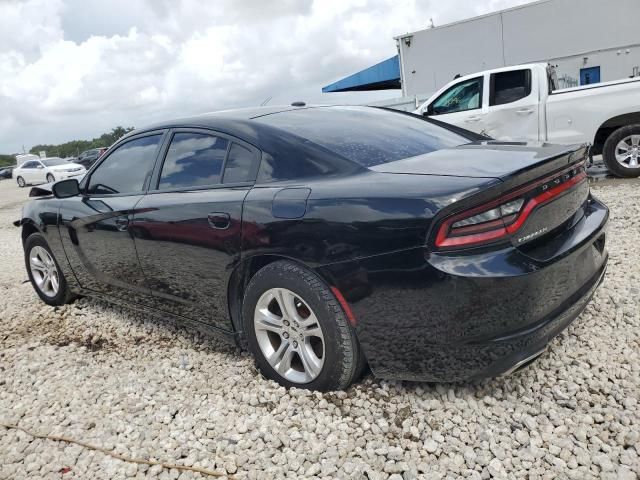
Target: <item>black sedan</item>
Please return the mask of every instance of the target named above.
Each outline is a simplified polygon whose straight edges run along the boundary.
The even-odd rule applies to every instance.
[[[3,168],[0,168],[0,180],[5,179],[10,179],[12,178],[12,174],[14,167],[7,167]]]
[[[585,169],[586,147],[496,142],[461,129],[409,114],[368,107],[314,107],[296,106],[223,112],[163,123],[127,134],[102,157],[79,183],[75,178],[35,188],[20,220],[27,272],[37,293],[48,305],[60,305],[84,294],[153,312],[221,336],[251,351],[262,373],[284,385],[326,390],[346,388],[368,365],[377,377],[431,381],[458,381],[510,373],[541,354],[551,340],[578,316],[603,278],[608,256],[605,247],[608,208],[590,195]]]

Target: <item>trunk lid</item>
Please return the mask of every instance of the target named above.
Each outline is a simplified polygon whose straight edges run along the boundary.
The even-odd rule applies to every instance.
[[[368,168],[377,172],[471,177],[482,178],[492,177],[497,178],[508,184],[522,184],[561,169],[584,158],[586,154],[586,145],[559,145],[537,142],[515,142],[479,141],[447,149],[444,149],[417,156],[378,165]]]

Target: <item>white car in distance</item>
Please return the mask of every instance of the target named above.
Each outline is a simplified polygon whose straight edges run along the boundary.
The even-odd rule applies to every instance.
[[[51,183],[56,181],[74,177],[81,177],[86,173],[86,169],[80,164],[72,163],[57,157],[50,157],[37,160],[30,160],[17,167],[13,171],[13,178],[15,178],[19,186],[23,187],[29,184],[34,184]]]

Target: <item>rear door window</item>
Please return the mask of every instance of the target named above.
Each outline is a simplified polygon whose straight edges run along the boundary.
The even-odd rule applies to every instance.
[[[227,184],[234,183],[249,182],[255,180],[258,157],[256,153],[247,148],[236,143],[232,143],[225,166],[225,170],[223,178],[223,183]]]
[[[220,184],[225,159],[229,143],[227,139],[209,134],[192,132],[178,132],[173,135],[162,169],[158,189],[168,189],[203,186]]]
[[[489,102],[490,106],[506,104],[511,103],[526,97],[531,93],[531,69],[516,70],[491,74],[491,84]]]

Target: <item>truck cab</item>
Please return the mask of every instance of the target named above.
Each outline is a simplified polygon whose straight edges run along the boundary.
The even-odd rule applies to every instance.
[[[540,100],[546,97],[549,93],[546,81],[541,85],[539,78],[547,79],[547,67],[542,64],[532,64],[496,69],[469,75],[456,79],[443,87],[424,103],[415,113],[436,118],[472,131],[506,141],[532,141],[545,140],[545,118],[540,113]]]
[[[590,156],[602,154],[604,162],[613,174],[623,177],[640,177],[640,77],[636,77],[558,90],[553,68],[543,62],[501,68],[480,72],[455,79],[440,89],[413,113],[430,117],[503,141],[542,141],[561,144],[585,143],[590,145]]]

